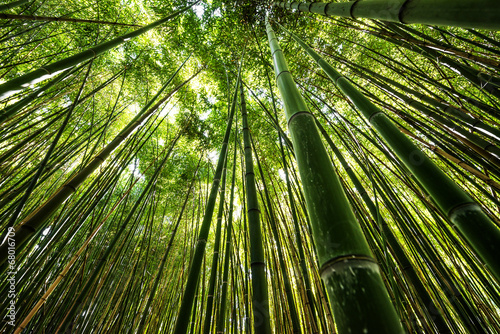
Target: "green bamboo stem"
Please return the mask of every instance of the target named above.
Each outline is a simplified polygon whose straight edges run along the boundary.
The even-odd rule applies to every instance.
[[[196,179],[195,176],[198,171],[201,160],[201,156],[196,168],[196,172],[190,184],[184,201],[176,223],[171,235],[169,242],[165,251],[155,279],[154,286],[153,286],[149,295],[147,303],[144,308],[144,313],[142,314],[142,318],[138,328],[138,333],[144,332],[144,327],[146,323],[146,320],[149,316],[150,307],[152,303],[159,285],[171,247],[177,232],[179,226],[188,201],[190,195],[194,184]]]
[[[206,207],[204,217],[200,228],[194,252],[188,272],[188,276],[176,322],[174,328],[174,334],[183,334],[187,333],[191,317],[196,289],[198,283],[208,237],[218,191],[223,167],[225,163],[228,147],[228,142],[234,115],[236,109],[237,87],[236,85],[231,110],[228,119],[225,133],[221,149],[219,155],[218,161]],[[238,73],[237,86],[239,83],[239,75]]]
[[[232,236],[233,230],[232,226],[233,220],[234,203],[235,195],[235,187],[237,155],[237,145],[238,137],[236,132],[235,136],[232,171],[231,188],[228,217],[226,228],[226,234],[223,275],[222,280],[220,298],[220,302],[216,324],[216,333],[224,333],[226,314],[227,296],[229,267],[232,251]]]
[[[475,85],[479,89],[488,93],[500,99],[499,78],[477,70],[470,66],[462,64],[447,56],[442,54],[431,48],[422,46],[415,48],[412,44],[388,37],[378,35],[383,39],[404,48],[418,53],[427,58],[434,63],[437,58],[440,64],[444,64],[445,66],[458,73],[463,77]],[[387,24],[402,35],[409,35],[395,25]]]
[[[497,255],[500,251],[500,230],[471,198],[451,180],[414,144],[403,134],[399,130],[385,114],[374,105],[330,65],[325,61],[312,49],[295,35],[282,27],[282,29],[290,34],[318,64],[336,85],[350,100],[380,134],[406,166],[430,194],[453,225],[460,231],[498,279],[500,280],[500,259]]]
[[[42,296],[34,307],[18,327],[16,330],[16,333],[20,333],[27,325],[32,318],[40,308],[47,300],[57,285],[65,278],[68,271],[75,262],[79,257],[84,250],[86,250],[92,240],[95,236],[101,229],[107,219],[109,218],[110,214],[108,214],[90,234],[82,246],[71,259],[69,262],[59,274],[53,282],[45,294]],[[127,194],[130,192],[139,179],[138,179],[128,187]],[[178,225],[178,222],[173,232],[171,239],[172,240],[175,235],[176,230]],[[115,175],[115,180],[117,180],[120,174]],[[125,196],[125,195],[120,198],[119,202],[121,202]],[[108,187],[104,188],[104,192],[108,191]],[[180,216],[182,216],[183,209],[181,210]],[[168,253],[169,246],[167,247],[166,253]],[[19,297],[23,300],[25,298]],[[114,182],[112,182],[108,185],[110,185]],[[114,207],[116,209],[116,203]],[[99,216],[99,220],[102,218]],[[187,195],[189,195],[189,190]],[[108,195],[108,200],[110,197]],[[170,241],[169,245],[172,243]],[[60,248],[59,252],[62,250]],[[66,243],[63,243],[64,246]],[[191,190],[192,184],[190,188]],[[95,204],[97,205],[97,201]],[[184,209],[185,203],[183,207]],[[161,267],[160,270],[161,273]]]
[[[251,306],[250,297],[249,291],[250,291],[249,285],[250,277],[249,256],[247,252],[244,257],[244,263],[242,276],[244,281],[243,294],[245,310],[245,316],[243,320],[246,333],[251,333],[251,314],[250,310]],[[243,216],[240,222],[240,239],[243,239],[242,244],[244,250],[249,249],[248,242],[249,244],[248,231],[247,216],[246,201],[242,201],[243,209]],[[241,191],[240,198],[246,198],[246,190],[244,186],[240,188]],[[243,166],[244,164],[244,159],[243,154],[240,154],[240,165]],[[245,169],[241,168],[241,178],[243,184],[244,180],[244,170]],[[240,247],[234,247],[237,249]],[[241,145],[241,141],[239,144]]]
[[[411,35],[400,36],[400,34],[392,33],[384,29],[370,30],[353,26],[350,28],[358,29],[365,32],[379,36],[386,36],[395,39],[404,41],[410,44],[441,51],[446,54],[451,54],[457,57],[473,61],[481,65],[493,68],[500,66],[500,62],[495,59],[490,58],[473,54],[470,52],[461,50],[453,45],[443,43],[443,42],[423,34],[406,25],[401,25],[401,29],[409,30],[413,33],[427,40],[426,42],[415,38]],[[374,29],[376,28],[370,27]]]
[[[293,155],[293,147],[291,141],[281,128],[278,121],[278,117],[274,95],[266,61],[263,54],[259,41],[254,31],[254,36],[256,40],[268,83],[274,115],[274,116],[269,112],[262,101],[249,89],[255,99],[273,122],[273,126],[277,130],[279,145],[283,166],[287,188],[288,199],[292,215],[292,220],[294,224],[296,243],[298,245],[298,260],[301,271],[301,276],[304,281],[305,289],[305,300],[306,307],[309,311],[309,315],[312,323],[312,327],[316,329],[318,326],[317,321],[318,321],[315,307],[316,302],[311,290],[311,285],[305,261],[304,251],[302,245],[303,240],[300,233],[299,223],[289,177],[287,164],[283,147],[283,143],[281,139],[283,139]],[[260,171],[261,169],[259,160],[257,156],[257,162]],[[324,325],[320,320],[322,326]]]
[[[66,78],[71,74],[77,70],[78,70],[78,66],[73,70],[69,71],[65,71],[55,78],[51,80],[46,84],[38,89],[34,92],[12,105],[9,106],[3,110],[2,114],[0,114],[0,124],[3,123],[28,104],[33,101],[38,97],[44,92],[54,85]]]
[[[164,18],[136,30],[95,46],[77,54],[41,67],[36,70],[9,81],[1,85],[0,86],[0,100],[22,90],[31,85],[56,75],[63,71],[68,69],[84,61],[95,58],[99,55],[144,33],[166,22],[187,10],[198,2],[195,2],[179,10]]]
[[[266,21],[266,27],[275,69],[277,85],[284,101],[286,116],[295,152],[312,227],[313,235],[321,268],[320,272],[329,295],[335,321],[339,332],[363,333],[368,332],[403,333],[403,329],[383,283],[379,269],[352,211],[323,144],[313,116],[309,111],[296,87],[270,24]],[[351,316],[357,313],[358,317]]]
[[[386,82],[400,89],[405,92],[413,95],[428,104],[440,109],[444,112],[451,115],[464,122],[469,126],[470,133],[479,132],[486,136],[492,137],[497,140],[500,140],[500,130],[496,128],[484,123],[480,120],[471,116],[460,110],[450,105],[412,89],[396,81],[381,75],[367,68],[352,64],[347,61],[343,61],[356,72],[365,77],[368,75],[362,74],[361,70],[364,72],[369,73],[372,77],[377,78],[376,83],[388,88],[389,86],[383,83]],[[388,90],[392,92],[394,90],[389,88]],[[358,66],[360,70],[354,68]]]
[[[471,131],[474,129],[474,124],[481,123],[467,117],[460,118],[463,120],[467,121],[468,125],[472,127],[470,131],[467,131],[447,118],[435,112],[423,104],[393,89],[389,86],[378,80],[370,80],[377,86],[402,101],[409,106],[419,111],[426,116],[433,119],[453,133],[456,133],[459,139],[464,138],[478,146],[483,150],[494,155],[495,158],[500,158],[500,148],[490,142],[485,140]],[[484,158],[489,159],[488,154]],[[495,134],[496,131],[492,133]]]
[[[215,238],[213,246],[213,252],[207,296],[205,311],[205,318],[203,328],[203,333],[208,334],[212,332],[212,319],[216,319],[216,312],[212,317],[215,291],[219,262],[219,257],[221,237],[222,227],[222,221],[224,212],[225,200],[225,193],[227,170],[227,158],[223,168],[221,186],[219,198],[219,205],[217,217],[217,223],[215,233]]]
[[[451,2],[443,0],[439,1],[433,0],[359,0],[353,1],[336,3],[308,2],[272,2],[275,6],[328,16],[337,16],[351,18],[364,18],[375,19],[406,24],[418,23],[422,24],[481,29],[500,30],[500,23],[498,19],[500,15],[500,4],[495,0],[482,0],[480,5],[472,0],[459,0]]]
[[[80,65],[70,71],[64,73],[48,82],[47,84],[15,103],[6,107],[0,115],[0,123],[4,122],[12,117],[30,103],[38,98],[51,87],[67,77],[71,74],[75,73],[80,67]],[[126,70],[122,69],[108,79],[97,87],[81,98],[79,100],[78,105],[109,85]],[[71,92],[77,88],[73,88],[61,94],[59,93],[53,97],[30,108],[19,114],[21,115],[32,113],[57,97]],[[9,132],[9,136],[2,137],[3,141],[20,132],[16,132],[12,133],[8,128],[3,130]],[[87,62],[81,65],[81,68],[87,64]],[[24,129],[30,128],[28,127]]]
[[[419,230],[415,221],[412,226],[408,227],[404,222],[408,220],[413,221],[412,215],[407,210],[400,201],[398,197],[395,196],[385,203],[388,207],[392,207],[396,203],[400,204],[394,212],[394,219],[400,223],[397,225],[403,225],[402,235],[410,238],[409,243],[413,244],[415,240],[419,240],[416,245],[420,245],[422,239],[427,239],[426,234],[421,230],[418,235],[414,232]],[[466,302],[460,294],[454,293],[452,297],[446,292],[446,297],[458,313],[463,322],[470,330],[477,329],[476,333],[485,333],[477,323],[474,323],[476,318],[471,312],[472,308],[468,307]],[[366,174],[373,175],[377,178],[381,176],[380,168],[372,166],[369,170],[364,167],[367,161],[361,162],[356,153],[351,150],[351,155],[357,162],[357,163]],[[381,185],[385,191],[393,191],[383,180],[373,184],[379,194],[385,199],[383,191],[379,190],[377,183]],[[429,253],[435,253],[428,241],[428,246],[425,251],[421,249],[413,256],[424,256]],[[446,286],[448,283],[442,281],[443,269],[440,269],[438,277],[436,278],[441,286]],[[411,271],[412,267],[401,265],[406,274],[412,275]],[[428,256],[430,263],[435,263],[439,260],[438,256]],[[449,326],[453,328],[452,333],[457,331],[455,322],[448,322]],[[344,140],[342,136],[338,137],[343,141],[346,146],[352,145],[350,140]],[[433,313],[438,310],[431,307],[428,309]],[[417,194],[422,190],[414,189],[413,191]],[[424,294],[419,293],[420,297],[425,297]],[[415,276],[416,282],[418,282],[418,277]],[[455,247],[462,247],[460,244]],[[457,286],[455,282],[452,286]],[[410,184],[406,185],[411,188]],[[389,229],[387,233],[391,233]],[[463,310],[465,308],[465,315]],[[403,213],[402,217],[399,216]]]
[[[379,186],[389,195],[389,200],[385,202],[387,206],[395,206],[396,212],[403,212],[407,217],[411,217],[409,224],[401,220],[399,226],[408,244],[412,245],[416,249],[416,253],[423,257],[428,258],[428,261],[438,273],[435,278],[458,313],[460,318],[469,330],[475,333],[485,333],[485,329],[481,327],[477,312],[466,298],[464,291],[460,289],[457,280],[442,263],[440,258],[426,234],[419,227],[414,218],[410,215],[402,201],[393,191],[388,185],[383,182],[379,182]],[[382,177],[376,169],[374,174],[378,177]],[[450,325],[456,326],[453,322]],[[382,194],[382,190],[377,190]]]
[[[283,244],[280,240],[277,224],[273,207],[267,184],[265,178],[264,173],[253,139],[249,133],[250,140],[254,151],[258,169],[260,174],[264,191],[264,196],[262,195],[262,191],[258,190],[263,202],[263,197],[265,197],[265,207],[267,212],[268,222],[274,237],[274,241],[276,245],[277,251],[276,255],[278,262],[282,278],[289,310],[289,317],[291,321],[293,333],[301,333],[301,327],[296,305],[294,298],[290,281],[290,276],[287,270],[287,264],[285,263],[284,250]]]
[[[487,47],[484,43],[479,43],[469,39],[455,35],[449,32],[447,33],[457,38],[465,41],[469,43],[484,49],[495,53],[500,55],[500,51],[498,49],[494,48]],[[500,42],[499,42],[484,34],[480,32],[476,31],[472,29],[467,29],[467,31],[476,36],[488,42],[492,45],[499,47],[500,47]]]
[[[242,85],[240,85],[241,108],[245,158],[245,177],[247,212],[248,219],[250,248],[252,283],[252,304],[255,333],[271,334],[268,293],[268,284],[266,274],[266,266],[263,246],[259,207],[256,188],[251,145],[246,105]]]
[[[66,113],[66,116],[58,130],[49,147],[35,174],[31,179],[29,185],[26,190],[24,194],[16,208],[14,212],[11,216],[7,225],[7,229],[12,228],[17,220],[34,189],[37,183],[54,151],[63,133],[71,118],[74,109],[79,100],[84,87],[86,83],[92,67],[92,62],[90,62],[82,84],[73,102]],[[2,237],[2,241],[3,240],[6,234]]]
[[[379,220],[378,224],[383,227],[378,232],[384,235],[403,271],[408,278],[418,295],[422,300],[422,308],[432,317],[437,329],[437,333],[450,333],[451,331],[442,315],[424,286],[414,267],[386,222],[381,216],[376,206],[352,169],[319,122],[317,124],[327,142],[348,175],[358,193],[368,208],[374,222]]]
[[[20,249],[31,236],[39,230],[50,215],[60,207],[78,188],[104,161],[135,129],[145,120],[150,116],[171,96],[184,85],[192,79],[197,73],[177,87],[173,91],[163,98],[154,106],[148,109],[167,87],[189,58],[189,56],[169,79],[156,95],[129,123],[123,130],[82,169],[76,175],[72,177],[60,188],[44,203],[20,222],[15,229],[16,249]],[[7,244],[3,243],[0,247],[0,264],[3,264],[7,258]]]
[[[358,165],[364,170],[365,174],[370,175],[374,173],[371,169],[369,173],[364,167],[365,162],[360,162],[357,156],[360,155],[355,152],[354,152],[350,154],[354,159],[358,161]],[[464,322],[464,324],[469,324],[469,321],[470,315],[465,314],[462,318]],[[346,140],[343,140],[343,135],[339,135],[338,138],[340,138],[346,145]],[[478,328],[477,325],[473,326],[473,324],[466,328],[470,328],[468,329],[474,328]],[[417,194],[422,191],[420,190],[414,190]],[[454,300],[450,300],[453,304],[455,306]],[[362,135],[365,130],[360,130],[358,131],[362,131],[361,133]],[[394,160],[393,158],[389,156],[392,162]],[[347,140],[348,143],[352,142],[352,140]],[[407,215],[406,215],[403,217],[412,217]],[[457,311],[461,310],[459,309],[461,308],[456,308]],[[453,322],[450,324],[454,326]],[[399,213],[402,210],[398,210]],[[461,316],[464,313],[460,313]],[[407,201],[410,202],[410,200]]]
[[[400,131],[413,138],[413,139],[418,141],[427,148],[439,155],[440,155],[456,164],[460,167],[469,172],[483,181],[490,186],[496,189],[496,191],[500,191],[500,184],[489,177],[475,168],[469,165],[465,161],[461,160],[430,143],[417,136],[411,132],[404,128],[400,128]]]

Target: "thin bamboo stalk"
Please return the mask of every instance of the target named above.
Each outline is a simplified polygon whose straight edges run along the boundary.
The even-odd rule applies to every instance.
[[[225,194],[227,171],[227,158],[223,168],[221,186],[219,198],[219,205],[217,217],[217,223],[215,233],[215,238],[213,248],[212,263],[210,273],[205,312],[205,318],[203,328],[203,333],[208,334],[211,332],[213,320],[211,319],[216,319],[216,312],[213,312],[215,289],[218,270],[219,261],[220,245],[222,229],[222,224],[225,202]]]
[[[269,289],[266,274],[266,267],[265,256],[263,247],[262,230],[260,219],[260,211],[257,196],[251,146],[246,104],[242,85],[240,85],[241,110],[242,118],[242,125],[244,144],[245,170],[245,175],[246,197],[249,232],[250,249],[252,284],[252,304],[254,324],[254,329],[255,333],[271,334],[269,303],[268,292]]]
[[[226,235],[223,273],[220,296],[221,295],[216,324],[216,333],[220,334],[224,333],[226,315],[227,295],[228,284],[229,266],[231,259],[232,249],[233,251],[232,242],[232,236],[233,230],[232,226],[233,222],[233,217],[235,193],[236,166],[237,162],[236,158],[237,154],[236,144],[238,139],[237,132],[234,137],[235,137],[232,172],[231,189],[228,217],[226,227]]]
[[[24,4],[29,3],[30,0],[17,0],[19,1],[15,1],[8,3],[0,5],[0,12],[1,12],[14,8],[18,7]]]
[[[192,260],[189,269],[187,281],[185,286],[181,303],[174,329],[174,334],[183,334],[187,333],[191,318],[195,296],[204,257],[206,244],[208,237],[218,191],[223,167],[225,163],[228,148],[228,142],[234,115],[236,108],[237,87],[236,85],[231,110],[228,119],[225,134],[224,136],[212,185],[206,206],[205,213],[199,232]],[[237,86],[239,83],[239,72],[238,74]]]

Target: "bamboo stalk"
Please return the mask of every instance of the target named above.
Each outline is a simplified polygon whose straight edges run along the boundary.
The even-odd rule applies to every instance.
[[[236,144],[238,139],[237,132],[235,136],[232,171],[231,188],[228,217],[226,227],[226,235],[223,274],[221,288],[220,306],[218,310],[218,314],[215,325],[216,327],[216,333],[221,334],[224,332],[226,315],[227,295],[228,283],[229,267],[233,246],[232,247],[233,217],[235,193],[236,166],[237,162],[236,158],[237,154]]]
[[[8,3],[0,5],[0,12],[1,12],[14,8],[18,7],[24,4],[29,3],[30,0],[17,0],[19,1],[15,1]]]
[[[208,237],[218,191],[223,167],[225,163],[229,138],[234,115],[236,108],[237,87],[236,85],[231,110],[228,119],[226,129],[215,172],[207,203],[203,220],[199,232],[192,260],[189,269],[187,281],[185,286],[177,319],[175,323],[174,334],[183,334],[187,333],[192,313],[196,290],[198,284],[207,241]],[[238,74],[237,85],[239,84],[239,72]]]
[[[350,332],[361,333],[366,332],[403,333],[403,328],[383,284],[379,269],[352,211],[320,137],[314,118],[309,111],[296,87],[270,24],[266,21],[266,27],[275,69],[277,85],[284,101],[287,121],[293,144],[301,178],[308,211],[311,221],[313,235],[321,268],[320,273],[329,295],[336,325],[340,332]],[[360,317],[351,317],[356,313]]]
[[[101,229],[106,221],[110,218],[111,215],[118,206],[123,200],[127,194],[131,191],[133,187],[141,178],[137,178],[134,182],[128,189],[120,198],[114,205],[111,211],[99,224],[91,233],[87,238],[83,244],[79,249],[73,256],[56,278],[48,288],[44,294],[30,312],[18,326],[15,331],[15,334],[21,333],[25,329],[27,325],[33,317],[47,300],[54,290],[59,284],[66,276],[68,272],[76,261],[80,256],[87,248],[90,243]],[[151,163],[148,168],[154,165]]]
[[[442,0],[438,1],[434,0],[357,0],[346,2],[335,3],[309,2],[272,2],[275,6],[328,16],[336,16],[352,18],[367,18],[407,24],[418,23],[422,24],[452,26],[456,27],[482,29],[500,30],[500,23],[498,19],[500,15],[500,4],[495,0],[482,0],[480,5],[470,0],[459,0],[452,2]]]
[[[242,85],[240,85],[241,110],[242,118],[242,125],[244,144],[245,170],[246,201],[247,205],[246,209],[248,218],[250,251],[251,262],[250,265],[252,277],[252,304],[254,323],[253,321],[255,333],[271,334],[269,303],[268,292],[269,288],[266,275],[266,266],[262,236],[262,230],[260,218],[261,213],[259,208],[252,155],[252,146],[251,146],[246,104]]]

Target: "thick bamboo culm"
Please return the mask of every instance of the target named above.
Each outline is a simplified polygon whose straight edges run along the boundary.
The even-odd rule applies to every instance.
[[[266,28],[275,70],[276,82],[285,105],[286,117],[293,144],[307,206],[307,210],[311,221],[314,239],[321,268],[320,273],[330,297],[330,301],[337,327],[342,332],[381,331],[385,333],[403,333],[403,328],[383,284],[379,269],[358,223],[354,216],[322,142],[313,116],[309,111],[296,87],[274,33],[270,24],[266,21]],[[365,316],[356,319],[345,317],[345,313],[360,313]],[[372,302],[362,302],[368,297]]]
[[[466,0],[451,1],[421,0],[357,0],[346,2],[332,2],[328,3],[322,2],[274,2],[275,6],[328,16],[335,16],[353,18],[368,18],[408,24],[415,23],[434,25],[454,26],[458,27],[496,30],[500,29],[500,4],[495,0],[483,0],[479,3],[474,1]]]

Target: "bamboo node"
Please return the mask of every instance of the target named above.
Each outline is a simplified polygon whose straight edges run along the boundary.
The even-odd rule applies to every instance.
[[[349,12],[349,14],[352,19],[356,19],[353,14],[353,10],[354,8],[357,4],[359,0],[355,0],[357,1],[354,1],[350,7]],[[325,11],[325,16],[326,14],[326,9]]]
[[[361,255],[351,254],[353,255],[341,256],[332,259],[328,261],[322,265],[319,272],[321,277],[329,277],[333,272],[345,270],[347,268],[352,268],[353,265],[357,265],[359,267],[371,267],[374,269],[379,270],[376,260],[369,256],[365,255]]]
[[[466,203],[460,204],[450,209],[448,213],[448,217],[452,223],[453,222],[457,217],[458,216],[468,212],[477,211],[482,212],[482,210],[477,203],[473,202],[468,202],[470,203]],[[453,225],[453,226],[458,228],[458,226],[454,224]]]
[[[286,72],[289,73],[291,73],[287,70],[283,70],[285,71],[282,71],[277,75],[275,81],[276,79],[276,83],[278,79],[281,74]]]
[[[402,18],[403,17],[403,13],[406,8],[406,7],[411,0],[406,0],[401,6],[398,13],[398,19],[400,23],[405,24],[405,23]]]
[[[286,125],[290,126],[291,121],[297,116],[299,115],[308,114],[310,116],[312,116],[310,112],[308,111],[301,111],[294,113],[288,120],[288,124]]]

